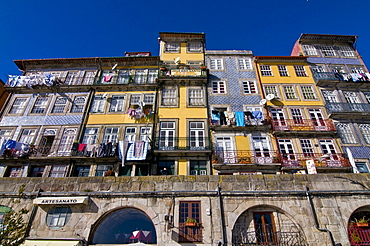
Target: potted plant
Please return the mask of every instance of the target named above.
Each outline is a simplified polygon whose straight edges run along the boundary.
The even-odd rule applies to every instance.
[[[200,67],[200,69],[205,70],[208,68],[203,64],[201,64]]]
[[[191,218],[187,218],[185,222],[185,226],[196,226],[197,224],[196,220]]]
[[[365,216],[363,216],[363,217],[359,219],[355,218],[354,218],[356,226],[359,227],[368,227],[369,225],[369,219],[365,219]]]

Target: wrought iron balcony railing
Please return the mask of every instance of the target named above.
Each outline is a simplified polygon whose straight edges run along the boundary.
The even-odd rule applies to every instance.
[[[341,82],[370,82],[370,78],[364,73],[350,73],[330,72],[313,72],[313,76],[316,82],[332,82],[336,83]]]
[[[161,67],[160,70],[159,74],[159,78],[182,78],[186,77],[199,78],[206,78],[207,76],[207,71],[206,69],[194,68],[191,67],[175,68],[168,66],[164,67]]]
[[[154,150],[169,151],[179,150],[183,150],[200,151],[211,150],[211,142],[209,137],[160,137],[155,139],[154,144]]]
[[[318,120],[314,119],[282,119],[278,120],[275,119],[271,120],[272,124],[272,127],[274,131],[317,131],[321,132],[332,131],[336,131],[335,125],[331,119],[325,119],[327,120],[321,119]]]
[[[312,153],[280,153],[280,158],[282,167],[293,168],[302,168],[306,167],[306,161],[310,160],[314,160],[315,165],[316,167],[335,168],[346,168],[351,167],[348,159],[344,157],[343,153],[334,154]]]
[[[353,246],[357,246],[370,245],[370,228],[369,226],[361,227],[357,226],[353,223],[350,223],[349,227],[348,228],[348,234],[350,241],[350,245]]]
[[[336,113],[369,113],[370,111],[370,104],[366,103],[326,103],[325,108],[326,106],[327,111],[329,114]]]
[[[266,150],[259,151],[255,150],[250,150],[238,151],[236,150],[232,151],[216,150],[212,157],[212,163],[215,164],[264,164],[279,163],[279,156],[278,152]]]
[[[203,238],[202,233],[202,224],[200,223],[198,223],[194,226],[186,226],[186,224],[184,223],[179,223],[179,242],[202,242]]]
[[[156,74],[152,76],[144,75],[120,75],[106,76],[102,76],[96,79],[96,82],[93,84],[102,85],[125,84],[153,84],[157,83],[157,72]]]

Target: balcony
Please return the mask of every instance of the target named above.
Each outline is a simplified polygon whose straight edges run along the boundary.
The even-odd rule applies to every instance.
[[[367,74],[361,73],[345,73],[325,72],[313,72],[313,76],[318,86],[319,85],[330,85],[342,83],[351,83],[355,82],[356,83],[366,83],[370,82],[370,78],[365,75]]]
[[[347,115],[354,116],[369,115],[370,111],[370,104],[366,103],[326,103],[325,108],[326,106],[327,111],[331,116],[340,115]]]
[[[210,127],[213,131],[214,130],[220,131],[225,130],[225,131],[230,130],[240,131],[247,130],[251,130],[251,128],[257,130],[267,130],[271,128],[270,120],[268,119],[254,119],[246,120],[244,126],[236,126],[235,124],[225,125],[221,125],[219,121],[212,120],[209,116]]]
[[[130,85],[152,85],[157,83],[157,76],[152,76],[150,77],[146,75],[129,75],[127,74],[123,75],[117,74],[119,75],[106,76],[102,76],[96,79],[96,82],[93,84],[100,85]]]
[[[350,241],[350,245],[353,246],[357,246],[370,245],[370,227],[368,226],[356,226],[356,224],[351,222],[348,228],[348,233]]]
[[[155,139],[153,149],[158,152],[173,152],[171,151],[180,152],[184,151],[191,152],[210,152],[211,150],[211,143],[210,138],[206,137],[171,137],[160,137]]]
[[[352,169],[348,159],[344,157],[341,153],[336,154],[332,154],[314,153],[288,153],[286,154],[280,154],[281,165],[283,169],[297,169],[306,168],[306,161],[310,160],[314,160],[315,167],[321,169]]]
[[[200,79],[202,80],[207,78],[207,70],[203,68],[203,70],[199,65],[197,66],[191,67],[187,65],[168,65],[161,67],[159,73],[159,79],[165,80],[166,79]]]
[[[315,133],[320,132],[324,133],[331,132],[335,132],[336,130],[335,126],[332,120],[330,119],[325,119],[327,120],[321,119],[318,120],[314,119],[283,119],[279,120],[273,119],[275,120],[271,120],[272,124],[272,127],[273,131],[283,131],[284,133],[288,132],[297,133],[301,132],[304,133],[308,133],[310,132]]]
[[[181,242],[202,242],[203,238],[202,232],[203,228],[202,229],[202,224],[198,223],[194,226],[186,226],[185,223],[179,223],[179,237],[178,241]]]

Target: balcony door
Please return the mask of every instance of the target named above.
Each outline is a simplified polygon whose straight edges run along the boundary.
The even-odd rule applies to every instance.
[[[204,122],[190,122],[190,128],[189,132],[190,140],[190,149],[205,149],[205,135]]]
[[[217,137],[216,140],[216,154],[223,159],[223,163],[234,163],[238,162],[236,160],[237,157],[233,142],[232,141],[231,137]]]
[[[321,111],[321,109],[308,109],[311,120],[312,123],[314,128],[316,131],[320,131],[327,130],[327,127]]]
[[[283,109],[279,108],[272,108],[271,110],[270,108],[271,117],[273,121],[274,127],[279,129],[276,130],[282,130],[287,129],[287,125],[286,123],[284,114]]]
[[[159,144],[159,149],[174,149],[175,145],[175,122],[161,122],[160,125]]]
[[[60,142],[57,155],[60,156],[66,156],[70,155],[73,143],[75,139],[77,130],[76,128],[67,128],[69,129],[64,129],[64,131],[61,139]]]
[[[272,158],[270,154],[270,148],[266,137],[253,136],[252,138],[252,142],[254,150],[254,162],[260,164],[268,163],[272,163],[273,162]]]
[[[327,166],[336,166],[341,163],[340,162],[339,157],[336,150],[333,140],[329,139],[323,139],[319,140],[320,145],[323,155],[326,156],[328,156],[323,159],[326,162]]]
[[[285,165],[292,166],[296,164],[297,164],[296,159],[294,152],[292,140],[290,139],[279,139],[278,142],[279,148],[282,158],[283,161]]]
[[[344,96],[346,100],[349,105],[351,111],[357,111],[361,112],[364,111],[362,105],[360,104],[361,102],[361,100],[360,100],[357,92],[349,91],[343,91]]]

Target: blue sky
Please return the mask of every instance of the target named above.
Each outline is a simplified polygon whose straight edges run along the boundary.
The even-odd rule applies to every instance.
[[[364,59],[366,64],[370,65],[370,51],[366,44],[370,43],[369,15],[370,7],[370,0],[358,0],[351,6],[352,1],[342,0],[231,0],[226,1],[216,0],[157,1],[147,0],[33,0],[0,0],[0,78],[5,81],[7,74],[20,74],[12,60],[29,59],[113,56],[123,56],[125,51],[151,51],[153,55],[158,55],[158,44],[157,40],[159,32],[202,32],[206,33],[207,49],[231,49],[252,50],[255,55],[290,55],[293,45],[302,33],[350,35],[358,35],[357,48]]]

